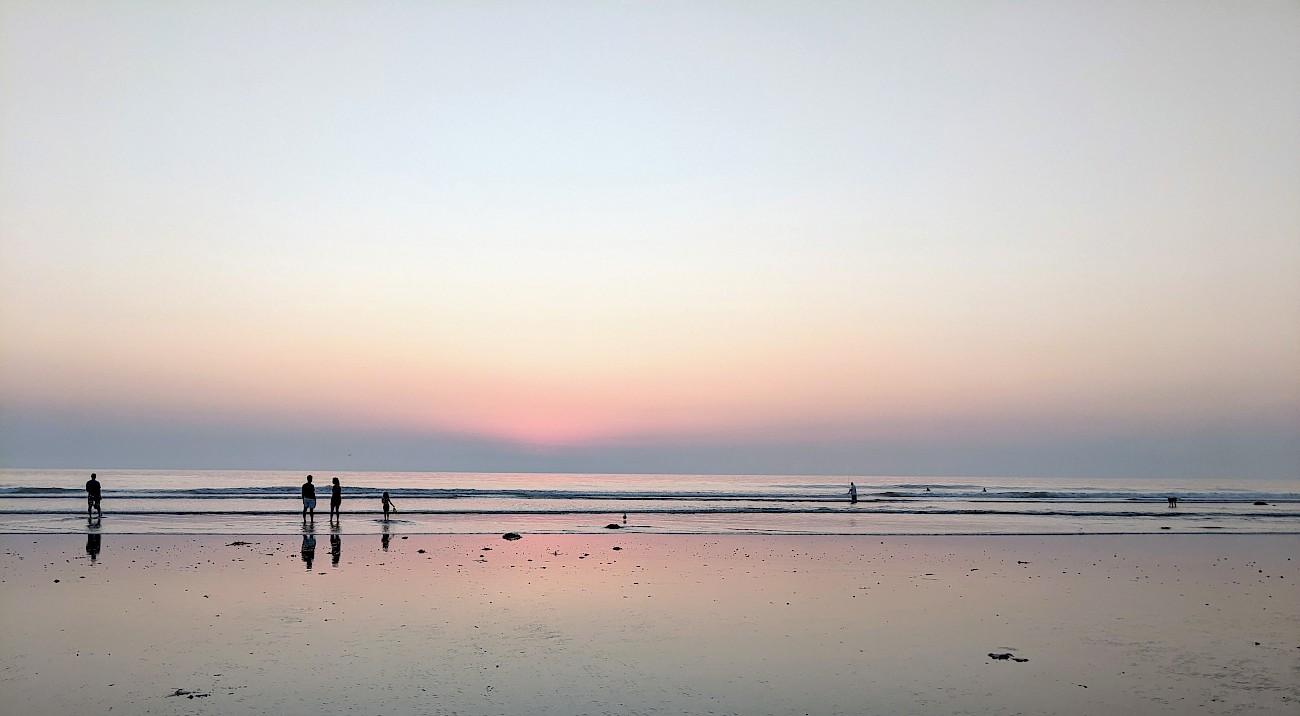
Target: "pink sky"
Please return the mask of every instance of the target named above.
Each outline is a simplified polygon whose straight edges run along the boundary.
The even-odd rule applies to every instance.
[[[17,2],[0,9],[0,95],[15,98],[0,117],[0,415],[11,445],[51,414],[118,430],[124,423],[270,431],[357,430],[561,449],[744,442],[850,446],[958,435],[1048,435],[1052,441],[1118,433],[1270,436],[1300,418],[1300,155],[1299,9],[1291,5],[962,7],[897,4],[774,5],[760,13],[709,2],[697,7],[343,7],[323,15],[307,5],[245,10],[126,3],[84,8]],[[61,437],[42,442],[56,461]]]

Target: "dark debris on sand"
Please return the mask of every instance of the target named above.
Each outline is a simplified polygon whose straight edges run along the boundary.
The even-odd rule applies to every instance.
[[[189,699],[202,698],[210,697],[210,693],[195,692],[178,688],[172,693],[167,695],[167,697],[185,696]]]
[[[1009,652],[1004,653],[989,653],[988,656],[993,659],[998,660],[1009,660],[1022,663],[1028,661],[1028,658],[1017,657],[1013,654]]]

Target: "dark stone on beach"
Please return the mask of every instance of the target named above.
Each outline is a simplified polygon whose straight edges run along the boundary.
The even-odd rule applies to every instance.
[[[1169,530],[1172,529],[1168,526],[1161,526],[1160,529],[1163,530]]]
[[[503,539],[508,540],[518,540],[522,538],[518,533],[509,532],[504,534],[503,535]]]
[[[1266,506],[1270,503],[1268,503],[1264,501],[1258,501],[1254,502],[1254,505],[1259,506]]]
[[[614,546],[613,548],[612,546],[612,550],[617,551],[621,550],[622,548],[618,546]]]
[[[1029,661],[1027,658],[1013,656],[1013,654],[1008,652],[1009,653],[989,653],[988,656],[993,659],[998,660],[1010,660],[1021,663]]]
[[[616,523],[611,523],[605,526],[606,529],[621,529],[621,525],[620,525]]]
[[[245,541],[234,541],[226,546],[247,546],[252,543]]]
[[[418,549],[417,552],[417,553],[422,554],[426,553],[426,550],[422,549]]]

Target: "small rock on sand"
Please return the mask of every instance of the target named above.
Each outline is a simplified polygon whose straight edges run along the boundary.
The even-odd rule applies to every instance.
[[[611,523],[605,526],[606,529],[621,529],[621,525],[615,523]]]
[[[503,534],[503,539],[508,540],[518,540],[522,538],[518,533],[510,532]]]
[[[993,659],[998,660],[1010,660],[1021,663],[1029,661],[1027,658],[1017,657],[1010,653],[989,653],[988,656]]]

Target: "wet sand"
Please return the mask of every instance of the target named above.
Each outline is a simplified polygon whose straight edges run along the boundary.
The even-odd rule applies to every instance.
[[[300,537],[140,536],[0,535],[0,713],[355,714],[1098,714],[1295,714],[1300,711],[1300,536],[1222,535],[903,537],[596,535],[527,535],[515,542],[479,535],[392,536],[335,534],[318,525],[314,550],[305,555]]]

